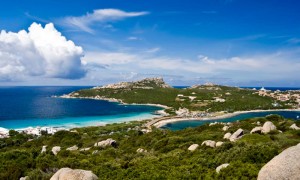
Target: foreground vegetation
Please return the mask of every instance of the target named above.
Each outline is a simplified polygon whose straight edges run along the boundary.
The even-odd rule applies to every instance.
[[[49,179],[54,172],[63,167],[77,168],[82,169],[91,170],[101,179],[256,179],[259,169],[271,159],[283,150],[300,142],[300,131],[290,130],[289,126],[295,123],[300,127],[300,121],[287,120],[277,115],[274,115],[263,118],[253,118],[233,123],[227,132],[234,132],[239,128],[243,128],[245,135],[235,143],[222,139],[225,133],[222,129],[223,125],[216,125],[212,126],[206,125],[194,128],[189,128],[178,131],[155,129],[148,133],[143,133],[140,127],[145,122],[134,122],[108,125],[103,127],[91,127],[74,129],[77,131],[61,131],[52,136],[48,135],[43,135],[40,137],[32,137],[12,131],[10,133],[12,137],[5,139],[0,139],[0,179],[7,179],[11,180],[18,179],[23,176],[29,176],[29,179]],[[277,131],[273,131],[269,134],[250,134],[251,129],[255,127],[258,120],[262,123],[266,121],[272,121],[281,132]],[[190,145],[196,143],[201,145],[202,141],[211,140],[226,142],[221,146],[216,148],[212,148],[201,146],[193,152],[187,150]],[[94,147],[94,143],[111,138],[117,141],[117,146],[104,148]],[[80,148],[93,147],[87,151],[68,151],[65,149],[74,145],[76,145]],[[215,168],[224,163],[231,163],[217,175]],[[62,150],[56,156],[51,152],[52,146],[61,146]],[[144,153],[137,153],[137,148],[143,148],[149,152]],[[47,153],[41,153],[42,145],[47,145]]]

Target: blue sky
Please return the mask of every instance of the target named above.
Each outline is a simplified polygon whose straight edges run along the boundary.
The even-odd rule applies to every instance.
[[[0,81],[0,85],[97,85],[121,81],[130,81],[148,77],[162,76],[169,83],[173,85],[182,85],[201,84],[207,82],[238,86],[300,86],[299,70],[300,64],[300,2],[296,0],[267,0],[263,1],[251,0],[196,0],[180,1],[162,0],[158,1],[138,0],[119,1],[115,0],[103,0],[93,1],[45,0],[41,1],[33,0],[12,0],[1,4],[0,10]]]

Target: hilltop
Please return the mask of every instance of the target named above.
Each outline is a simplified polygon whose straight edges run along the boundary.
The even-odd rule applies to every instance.
[[[134,82],[124,82],[86,89],[81,90],[62,96],[66,98],[87,98],[113,101],[130,104],[157,104],[169,107],[165,111],[171,115],[190,116],[196,117],[208,113],[225,113],[239,111],[259,110],[276,109],[283,109],[298,108],[300,101],[296,101],[295,99],[288,99],[285,101],[276,98],[281,96],[272,94],[272,96],[265,92],[264,93],[259,90],[248,89],[244,89],[236,87],[217,85],[210,83],[199,85],[195,85],[187,88],[181,89],[174,88],[164,82],[162,78],[147,78],[142,80]],[[300,96],[294,96],[300,98]]]
[[[133,82],[122,82],[114,84],[104,85],[106,86],[95,87],[94,89],[131,89],[146,89],[163,88],[171,88],[171,86],[170,86],[164,82],[163,78],[146,78],[139,81]]]

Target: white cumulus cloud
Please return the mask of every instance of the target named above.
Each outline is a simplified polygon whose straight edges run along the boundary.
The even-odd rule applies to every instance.
[[[72,79],[80,78],[85,75],[85,71],[81,62],[81,58],[83,55],[83,49],[80,47],[75,45],[72,41],[68,40],[58,31],[57,31],[52,23],[46,24],[44,28],[39,24],[33,23],[28,29],[28,31],[22,30],[16,33],[14,32],[7,32],[2,30],[0,34],[0,80],[5,81],[16,80],[28,76],[40,76],[57,78]]]
[[[100,23],[111,22],[124,19],[126,18],[133,17],[142,16],[147,14],[149,13],[144,11],[140,12],[127,12],[117,9],[98,9],[93,11],[93,13],[88,13],[85,15],[76,17],[74,16],[67,17],[63,19],[61,24],[67,26],[79,29],[86,32],[90,33],[94,33],[94,30],[90,27],[95,23]]]

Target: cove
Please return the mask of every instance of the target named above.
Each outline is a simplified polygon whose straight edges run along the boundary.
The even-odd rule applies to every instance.
[[[252,112],[240,114],[238,114],[234,116],[226,118],[210,120],[190,120],[180,121],[169,123],[161,127],[163,129],[176,130],[180,130],[191,127],[195,127],[203,125],[208,123],[217,122],[233,122],[250,118],[259,117],[264,117],[271,114],[277,114],[286,118],[291,119],[300,120],[299,118],[300,116],[300,111],[287,111],[284,110],[280,111],[272,111],[256,112]]]

